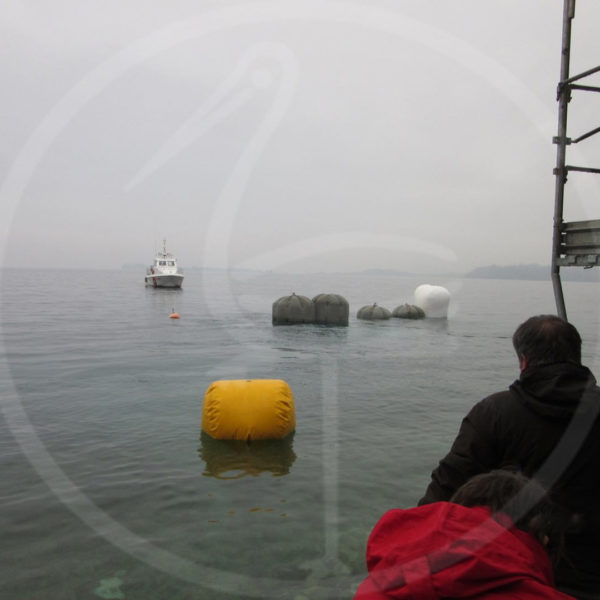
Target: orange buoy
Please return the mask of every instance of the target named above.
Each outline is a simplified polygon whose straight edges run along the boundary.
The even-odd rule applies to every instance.
[[[173,311],[170,315],[170,318],[173,319],[178,319],[180,318],[180,314],[174,311],[174,308]]]

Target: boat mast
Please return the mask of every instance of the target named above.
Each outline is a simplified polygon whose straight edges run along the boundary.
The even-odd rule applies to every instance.
[[[567,125],[568,105],[571,99],[572,90],[600,92],[600,88],[575,84],[576,81],[600,71],[599,66],[569,78],[569,72],[571,37],[571,24],[575,14],[575,0],[564,0],[560,79],[557,90],[558,110],[558,127],[557,136],[552,139],[557,146],[557,157],[554,172],[555,178],[555,201],[553,231],[551,274],[557,312],[562,319],[567,319],[566,309],[560,276],[560,266],[580,266],[586,268],[600,265],[600,220],[584,221],[565,223],[563,219],[565,185],[569,171],[593,173],[600,174],[600,169],[566,165],[566,146],[585,140],[600,131],[599,127],[574,139],[567,137]]]

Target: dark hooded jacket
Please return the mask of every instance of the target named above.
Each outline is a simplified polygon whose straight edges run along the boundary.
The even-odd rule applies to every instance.
[[[406,510],[399,509],[388,511],[375,526],[369,538],[367,546],[367,563],[369,575],[356,591],[355,600],[435,600],[442,599],[515,600],[574,600],[554,588],[551,565],[545,550],[533,536],[512,526],[510,519],[501,513],[492,518],[488,507],[469,508],[448,502],[439,502]]]
[[[464,419],[450,451],[432,474],[432,480],[420,505],[450,498],[457,488],[474,475],[499,468],[516,468],[529,477],[535,477],[551,490],[552,497],[570,516],[570,530],[566,536],[564,554],[556,569],[557,584],[566,588],[600,593],[600,411],[600,391],[591,372],[584,366],[567,363],[557,363],[526,369],[507,391],[489,396],[474,406]]]

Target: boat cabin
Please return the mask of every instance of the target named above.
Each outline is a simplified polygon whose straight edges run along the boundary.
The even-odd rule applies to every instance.
[[[173,267],[177,265],[176,264],[175,260],[165,260],[157,258],[156,258],[154,262],[155,266],[169,266]]]

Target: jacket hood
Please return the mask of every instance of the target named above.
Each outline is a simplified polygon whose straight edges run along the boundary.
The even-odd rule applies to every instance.
[[[600,399],[600,390],[596,385],[596,381],[592,373],[587,367],[570,363],[555,363],[525,369],[521,374],[519,379],[510,386],[510,390],[523,402],[535,412],[545,417],[559,420],[570,419],[582,400],[590,403],[590,410],[596,408],[596,413]]]
[[[467,598],[490,599],[513,598],[531,600],[542,598],[557,599],[571,598],[554,590],[550,561],[543,547],[531,535],[513,527],[508,516],[498,514],[493,519],[488,508],[482,507],[470,508],[447,502],[438,502],[406,510],[396,509],[387,512],[376,525],[369,538],[367,548],[368,577],[358,589],[354,600],[381,600],[386,599],[409,600],[431,600],[441,598]]]

